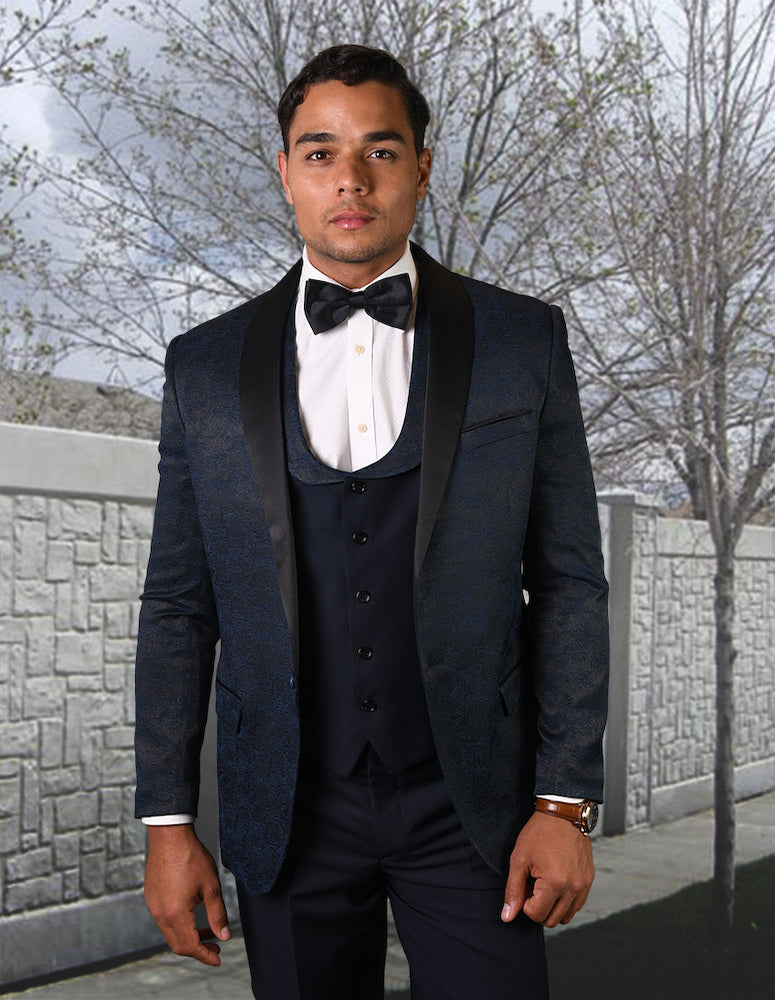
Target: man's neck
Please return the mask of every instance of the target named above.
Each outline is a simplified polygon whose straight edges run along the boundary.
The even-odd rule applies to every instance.
[[[323,275],[333,281],[351,290],[363,288],[388,272],[404,255],[408,250],[408,242],[386,264],[384,258],[377,261],[355,262],[346,262],[338,261],[320,254],[305,247],[305,253],[310,264]]]

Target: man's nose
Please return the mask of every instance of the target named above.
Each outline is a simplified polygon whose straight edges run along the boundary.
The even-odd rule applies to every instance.
[[[341,193],[352,192],[362,194],[366,193],[369,185],[367,168],[361,157],[356,155],[342,157],[339,164],[340,168],[337,178],[338,188]]]

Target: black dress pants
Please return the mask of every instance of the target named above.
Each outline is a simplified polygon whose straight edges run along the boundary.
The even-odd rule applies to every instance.
[[[346,778],[318,764],[305,763],[301,770],[289,853],[275,887],[266,895],[253,895],[238,883],[240,910],[255,997],[259,1000],[382,1000],[386,944],[386,899],[389,895],[398,933],[410,966],[412,1000],[547,1000],[548,990],[542,927],[521,914],[509,925],[500,921],[505,881],[485,865],[460,826],[435,758],[395,775],[388,774],[374,750],[367,749],[353,774]]]

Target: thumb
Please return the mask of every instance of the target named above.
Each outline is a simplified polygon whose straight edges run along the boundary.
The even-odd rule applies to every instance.
[[[231,936],[225,904],[221,892],[219,883],[217,883],[204,894],[204,900],[209,926],[218,938],[222,940],[228,940]]]
[[[509,873],[504,895],[504,904],[501,914],[501,921],[508,922],[513,920],[521,911],[529,892],[528,888],[529,870],[529,865],[526,860],[512,855],[510,862]]]

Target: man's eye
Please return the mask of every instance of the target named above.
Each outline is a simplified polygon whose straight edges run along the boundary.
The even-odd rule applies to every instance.
[[[380,159],[389,159],[394,158],[394,154],[391,150],[385,149],[378,149],[373,151],[370,155],[373,157]]]
[[[318,161],[322,161],[328,157],[328,153],[324,150],[315,150],[308,154],[306,158],[309,160]]]

